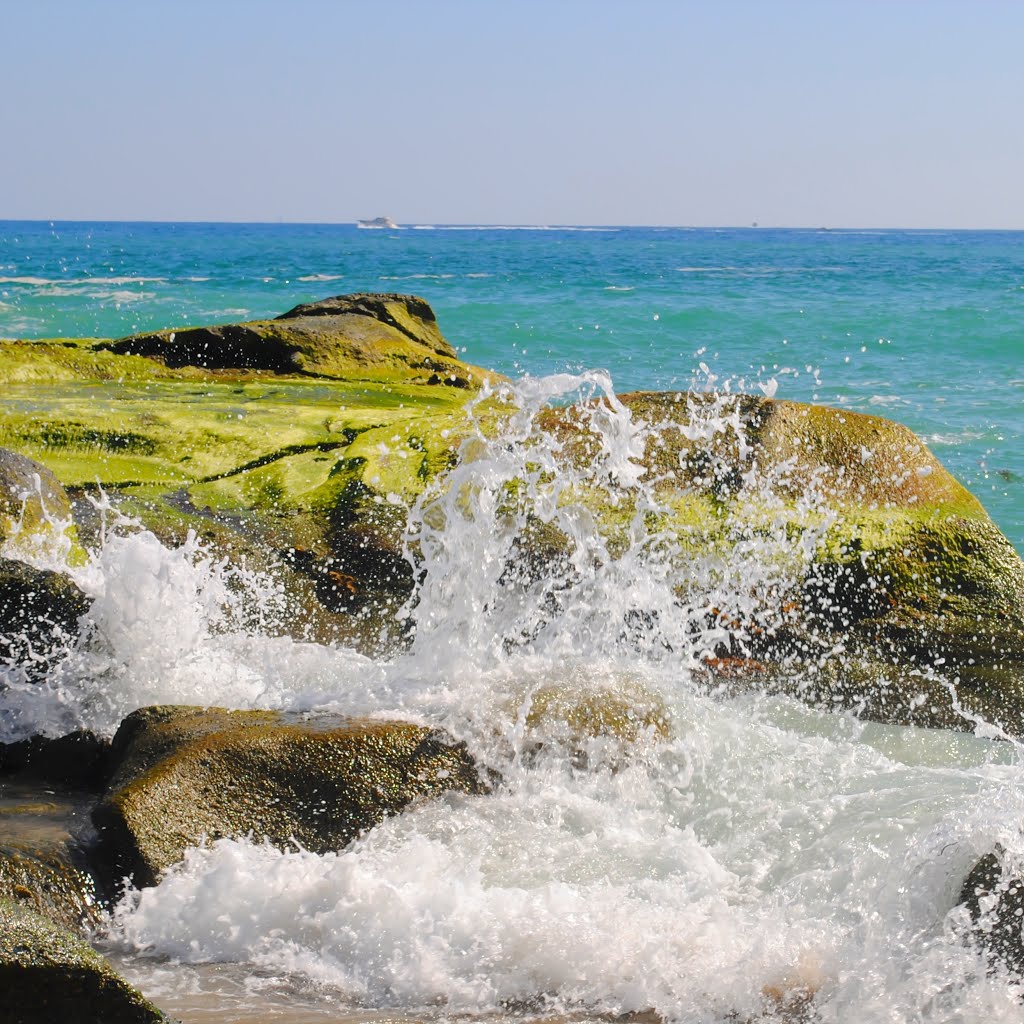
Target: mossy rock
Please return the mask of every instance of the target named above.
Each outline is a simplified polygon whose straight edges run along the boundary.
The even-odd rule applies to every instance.
[[[0,448],[0,545],[10,557],[41,557],[50,561],[80,563],[84,560],[84,554],[78,541],[69,497],[57,477],[44,465],[14,451]]]
[[[978,502],[909,429],[880,417],[747,395],[724,396],[640,392],[620,399],[647,434],[639,465],[665,511],[648,527],[671,537],[676,550],[680,602],[701,596],[687,580],[690,561],[711,556],[730,566],[741,548],[758,550],[762,569],[778,560],[758,606],[750,593],[737,594],[739,611],[711,609],[708,625],[723,625],[730,635],[707,655],[720,664],[758,666],[745,674],[752,684],[795,693],[813,702],[856,709],[880,720],[947,727],[973,728],[957,706],[1024,736],[1024,563]],[[625,550],[638,512],[637,493],[622,486],[611,499],[607,481],[586,482],[591,466],[600,466],[600,440],[590,424],[595,406],[545,410],[537,422],[557,443],[563,463],[581,475],[581,483],[562,500],[578,502],[594,518],[609,553]],[[558,556],[558,530],[541,531],[546,561]],[[959,684],[956,700],[949,691],[949,679]]]
[[[442,337],[430,305],[419,297],[394,294],[355,294],[329,298],[315,303],[300,305],[274,319],[208,327],[188,327],[119,339],[106,346],[116,355],[141,355],[162,361],[168,368],[195,367],[216,370],[253,370],[284,374],[300,374],[353,381],[368,379],[405,380],[466,388],[479,384],[479,372],[462,364],[452,346]]]
[[[132,873],[137,884],[152,884],[164,870],[181,859],[186,849],[206,840],[247,835],[285,847],[294,841],[315,852],[337,851],[362,832],[417,800],[453,790],[466,793],[485,793],[488,784],[465,748],[435,729],[403,722],[353,719],[334,716],[184,707],[152,707],[137,711],[124,720],[113,742],[114,769],[107,793],[93,815],[114,874]]]
[[[440,332],[430,305],[416,296],[358,294],[300,306],[271,321],[170,330],[110,342],[96,339],[0,342],[0,381],[6,392],[0,416],[0,443],[45,463],[79,497],[102,487],[115,505],[173,543],[191,529],[226,557],[260,562],[277,553],[281,567],[308,575],[329,614],[365,613],[360,645],[372,650],[382,631],[378,610],[397,608],[410,591],[411,571],[401,554],[404,511],[434,474],[452,462],[459,441],[468,429],[467,405],[489,373],[462,362]]]
[[[169,1020],[139,992],[116,974],[104,958],[73,933],[34,911],[11,900],[0,898],[0,1020],[7,1024],[52,1024],[56,1021],[102,1021],[106,1024],[160,1024]]]

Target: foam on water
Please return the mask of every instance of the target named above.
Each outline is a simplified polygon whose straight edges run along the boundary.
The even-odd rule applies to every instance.
[[[480,399],[481,433],[464,446],[459,464],[411,510],[405,541],[423,579],[403,612],[415,632],[411,647],[380,661],[275,634],[281,594],[270,580],[219,563],[192,540],[173,552],[142,530],[114,531],[77,578],[94,600],[82,639],[42,686],[10,679],[8,734],[86,726],[110,733],[128,710],[153,702],[328,710],[410,718],[446,727],[504,780],[489,797],[448,796],[393,817],[345,849],[325,855],[228,839],[193,851],[154,888],[125,895],[102,938],[112,952],[138,957],[133,976],[146,985],[146,964],[240,962],[266,977],[303,979],[329,1004],[423,1013],[623,1013],[651,1010],[672,1021],[741,1021],[771,1010],[786,991],[813,990],[816,1021],[1020,1021],[1021,987],[988,965],[970,941],[970,918],[956,905],[962,880],[979,857],[1001,844],[1012,863],[1024,866],[1024,779],[1017,745],[976,736],[869,724],[782,698],[709,692],[699,672],[700,658],[729,632],[722,619],[767,622],[780,582],[803,569],[829,516],[823,490],[805,496],[806,530],[749,530],[737,515],[732,558],[690,555],[659,525],[660,501],[637,465],[651,429],[633,421],[602,372],[523,380]],[[573,465],[553,434],[538,427],[545,409],[568,402],[598,442],[584,466]],[[556,709],[613,697],[630,707],[625,735],[589,735]],[[729,437],[743,450],[736,403],[725,394],[691,410],[691,438]],[[540,525],[566,539],[557,556],[537,561],[524,541]],[[749,476],[740,492],[770,511],[775,481]],[[487,402],[504,403],[508,427],[496,438],[486,429]],[[597,492],[620,512],[612,530],[592,512]]]

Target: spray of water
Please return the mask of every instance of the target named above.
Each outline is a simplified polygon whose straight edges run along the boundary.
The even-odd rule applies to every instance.
[[[162,962],[243,962],[267,976],[305,979],[327,1003],[428,1013],[655,1013],[672,1022],[754,1019],[807,1001],[806,1020],[1017,1022],[1022,992],[975,948],[967,911],[955,907],[960,884],[976,859],[999,843],[1020,864],[1024,788],[1016,745],[976,736],[882,726],[755,692],[725,694],[708,687],[704,665],[728,651],[742,657],[787,619],[784,596],[805,571],[830,523],[827,480],[802,480],[795,505],[790,465],[766,473],[751,460],[734,395],[695,400],[685,427],[686,458],[699,458],[710,487],[730,490],[711,534],[699,522],[681,530],[670,496],[673,467],[648,458],[666,424],[635,421],[602,373],[528,380],[482,396],[475,410],[480,427],[449,474],[429,489],[410,512],[405,542],[419,583],[404,610],[413,638],[409,647],[376,663],[346,650],[269,635],[278,593],[266,579],[229,568],[192,541],[172,552],[143,531],[114,531],[78,578],[93,600],[82,639],[44,686],[11,685],[16,728],[61,730],[73,723],[109,732],[126,711],[152,701],[311,709],[406,717],[444,726],[500,773],[504,784],[489,798],[450,796],[391,818],[347,848],[324,856],[229,839],[193,851],[154,888],[128,894],[108,922],[107,946]]]

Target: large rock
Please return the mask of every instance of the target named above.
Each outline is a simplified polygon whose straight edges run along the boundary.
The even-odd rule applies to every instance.
[[[4,1024],[53,1024],[58,1021],[103,1022],[107,1024],[158,1024],[169,1020],[114,971],[106,960],[77,936],[27,907],[0,897],[0,1018]]]
[[[102,486],[113,503],[173,544],[192,530],[230,559],[272,569],[292,595],[315,594],[321,608],[282,616],[282,628],[292,630],[297,622],[315,637],[338,635],[372,650],[391,627],[375,618],[377,608],[397,607],[412,585],[409,565],[398,555],[405,508],[439,469],[449,464],[468,424],[466,406],[488,374],[459,360],[440,333],[430,305],[415,296],[354,294],[300,306],[273,320],[213,327],[191,327],[122,339],[0,342],[0,383],[7,399],[0,413],[0,442],[43,461],[75,495]]]
[[[210,327],[191,327],[129,337],[110,343],[109,349],[116,354],[142,355],[160,360],[169,367],[193,366],[216,370],[257,370],[350,380],[373,379],[413,379],[421,382],[468,387],[475,373],[460,362],[454,350],[441,334],[429,304],[419,297],[394,294],[352,294],[300,305],[274,319]]]
[[[139,710],[124,720],[113,742],[115,768],[106,795],[93,815],[115,876],[132,874],[137,884],[152,884],[164,870],[182,858],[185,849],[207,839],[247,836],[285,846],[294,841],[315,852],[336,850],[414,800],[454,790],[466,793],[483,793],[488,785],[465,748],[436,730],[403,722],[350,719],[332,716],[182,707],[155,707]]]
[[[708,612],[708,635],[722,634],[707,654],[708,667],[834,706],[855,707],[871,717],[913,724],[972,727],[959,708],[999,723],[1013,734],[1024,735],[1024,563],[972,494],[959,484],[911,431],[891,421],[852,412],[750,396],[638,393],[621,397],[624,405],[646,429],[642,482],[656,494],[663,512],[646,516],[648,529],[666,531],[677,545],[677,593],[681,603],[698,602],[709,578],[690,569],[702,559],[731,571],[745,558],[755,570]],[[557,442],[561,463],[584,476],[570,497],[592,514],[612,554],[629,546],[641,491],[585,476],[589,467],[601,467],[593,407],[542,412],[537,426]],[[540,530],[547,559],[557,547],[551,528]],[[955,698],[946,683],[958,682]]]

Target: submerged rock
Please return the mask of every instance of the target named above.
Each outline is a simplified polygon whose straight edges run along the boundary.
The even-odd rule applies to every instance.
[[[99,919],[99,893],[89,870],[88,850],[92,837],[89,815],[92,800],[81,794],[42,789],[20,783],[0,785],[0,895],[45,916],[63,927],[76,932],[84,925],[96,925]]]
[[[113,970],[105,959],[74,934],[31,909],[0,896],[0,1021],[11,1024],[53,1024],[57,1021],[101,1021],[105,1024],[158,1024],[169,1020]]]
[[[215,708],[153,707],[134,712],[122,724],[113,742],[114,770],[108,789],[94,816],[114,877],[132,874],[137,885],[153,884],[161,873],[182,858],[186,848],[223,837],[250,836],[282,846],[295,842],[314,852],[337,851],[361,833],[417,799],[454,791],[473,794],[485,792],[488,784],[465,748],[437,730],[408,723],[262,711],[230,711]]]

